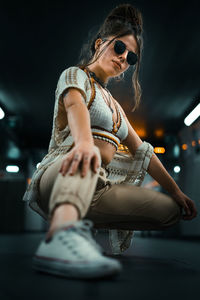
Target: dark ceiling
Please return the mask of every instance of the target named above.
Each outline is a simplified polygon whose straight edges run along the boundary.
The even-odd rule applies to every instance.
[[[110,10],[116,5],[127,1],[84,1],[80,2],[74,1],[19,1],[0,1],[0,8],[0,103],[9,114],[9,118],[5,121],[3,134],[9,133],[21,146],[26,148],[37,147],[47,147],[50,138],[52,125],[54,102],[54,95],[59,75],[65,68],[77,64],[81,46],[86,39],[90,30],[96,30]],[[151,139],[154,129],[163,128],[165,132],[176,134],[183,124],[183,119],[187,111],[199,100],[200,92],[200,32],[199,1],[169,1],[142,0],[138,1],[129,1],[142,11],[144,22],[144,49],[140,75],[143,94],[142,101],[139,109],[133,113],[129,113],[133,105],[130,75],[128,73],[124,82],[110,84],[110,88],[114,96],[122,105],[127,113],[129,119],[135,129],[146,128],[148,134],[147,139]]]

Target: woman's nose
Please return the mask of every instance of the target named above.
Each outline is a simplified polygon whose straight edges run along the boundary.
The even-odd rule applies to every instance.
[[[128,50],[126,50],[121,54],[119,55],[119,59],[124,62],[125,61],[126,61],[128,53]]]

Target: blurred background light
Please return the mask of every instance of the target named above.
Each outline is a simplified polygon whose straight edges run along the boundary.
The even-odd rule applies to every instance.
[[[181,169],[180,166],[176,166],[175,165],[174,170],[175,173],[179,173]]]
[[[19,148],[16,146],[14,145],[8,149],[7,153],[7,157],[10,159],[19,159],[21,154],[21,152]]]
[[[15,165],[9,165],[6,167],[6,171],[11,173],[15,173],[19,172],[19,167]]]
[[[3,119],[5,115],[5,114],[1,107],[0,108],[0,119]]]
[[[164,154],[165,152],[165,148],[163,147],[155,147],[154,150],[154,152],[160,154]]]
[[[158,138],[160,138],[164,136],[164,130],[162,129],[157,129],[154,131],[154,135]]]
[[[183,150],[187,150],[188,147],[187,144],[182,144],[182,148]]]
[[[190,126],[200,115],[200,102],[190,113],[184,120],[184,122],[186,126]]]
[[[176,158],[179,157],[180,153],[180,148],[178,144],[176,144],[173,149],[174,158],[175,156]]]
[[[137,128],[135,129],[136,133],[140,136],[138,137],[145,138],[147,135],[147,133],[145,129],[143,128]]]

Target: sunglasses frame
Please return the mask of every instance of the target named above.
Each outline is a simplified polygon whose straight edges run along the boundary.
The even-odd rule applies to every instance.
[[[115,53],[119,55],[124,53],[127,48],[126,44],[122,41],[117,39],[116,41],[115,39],[114,49]],[[137,54],[132,51],[130,51],[128,50],[127,58],[126,59],[129,65],[133,65],[133,66],[137,63],[138,59]],[[120,43],[122,47],[123,45],[124,47],[124,48],[123,52],[117,50],[117,43]],[[135,61],[134,63],[130,62],[131,57],[129,56],[131,56],[134,55]]]

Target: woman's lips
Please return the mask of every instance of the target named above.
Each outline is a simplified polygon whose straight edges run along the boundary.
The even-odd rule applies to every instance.
[[[117,62],[113,60],[112,60],[115,65],[120,69],[121,69],[121,65]]]

